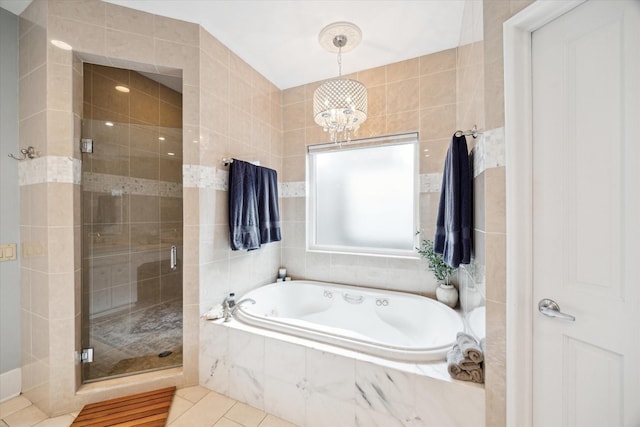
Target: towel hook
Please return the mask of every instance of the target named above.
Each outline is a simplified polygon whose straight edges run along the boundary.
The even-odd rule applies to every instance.
[[[464,132],[460,130],[456,131],[455,134],[456,137],[468,136],[472,136],[475,140],[478,136],[478,135],[483,133],[483,131],[478,130],[477,125],[473,125],[475,126],[470,130],[468,130]]]
[[[35,149],[33,146],[29,146],[28,148],[24,149],[24,148],[20,150],[20,151],[22,155],[21,157],[17,157],[12,154],[8,154],[8,157],[10,157],[16,160],[20,161],[24,160],[28,158],[33,159],[37,157]]]

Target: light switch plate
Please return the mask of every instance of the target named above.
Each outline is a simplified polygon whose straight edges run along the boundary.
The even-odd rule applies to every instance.
[[[17,246],[16,242],[11,244],[4,244],[0,245],[0,261],[5,261],[16,260]]]

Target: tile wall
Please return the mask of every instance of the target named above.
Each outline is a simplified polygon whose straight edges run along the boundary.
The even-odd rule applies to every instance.
[[[457,101],[456,97],[458,48],[358,72],[350,76],[362,82],[368,88],[368,120],[360,126],[357,137],[373,137],[382,135],[419,132],[421,188],[420,199],[420,229],[424,238],[433,239],[443,163],[452,133],[456,130]],[[437,283],[427,268],[426,262],[420,259],[403,259],[305,252],[305,234],[306,224],[304,191],[294,191],[282,195],[283,262],[291,276],[307,279],[399,290],[434,296]],[[328,143],[328,135],[314,123],[312,115],[312,100],[314,91],[321,82],[316,82],[283,91],[283,180],[289,188],[304,188],[307,145]]]
[[[23,391],[32,402],[50,415],[78,410],[84,403],[173,384],[180,386],[198,383],[198,319],[202,307],[219,300],[231,288],[238,291],[271,281],[280,263],[280,246],[275,244],[250,253],[231,253],[226,240],[226,198],[221,180],[206,180],[200,178],[225,176],[226,170],[220,163],[222,156],[256,160],[281,172],[281,95],[277,88],[197,25],[148,14],[95,0],[34,0],[20,17],[19,112],[21,146],[35,145],[39,158],[22,166],[20,187],[21,197],[21,245],[22,249],[21,297]],[[181,77],[183,81],[183,139],[184,259],[183,292],[184,331],[184,368],[82,387],[77,352],[80,348],[81,280],[80,154],[79,145],[83,107],[83,62]],[[54,38],[72,46],[73,50],[63,50],[49,43]]]

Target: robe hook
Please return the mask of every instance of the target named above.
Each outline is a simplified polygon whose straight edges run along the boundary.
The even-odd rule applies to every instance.
[[[28,158],[33,159],[37,157],[35,149],[33,146],[29,146],[28,148],[24,149],[24,148],[20,150],[20,151],[22,155],[21,157],[17,157],[12,154],[8,154],[8,157],[10,157],[14,159],[19,161],[24,160]]]

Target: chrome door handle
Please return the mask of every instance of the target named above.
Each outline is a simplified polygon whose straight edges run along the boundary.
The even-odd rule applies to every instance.
[[[177,247],[173,244],[170,248],[170,269],[172,270],[176,270],[177,268]]]
[[[539,312],[549,317],[559,318],[559,319],[571,321],[575,321],[575,317],[571,315],[561,312],[558,304],[554,301],[550,299],[543,299],[539,301],[538,308]]]

